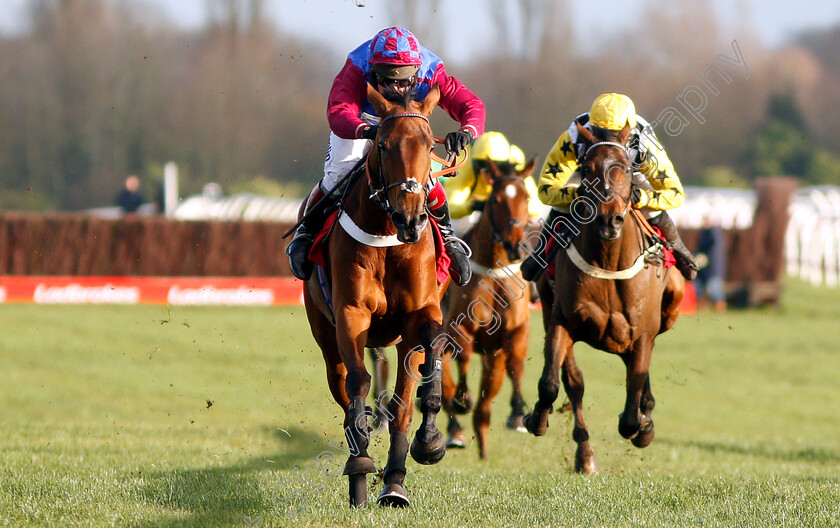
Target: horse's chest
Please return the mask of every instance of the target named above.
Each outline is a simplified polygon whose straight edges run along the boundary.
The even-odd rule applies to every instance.
[[[596,303],[590,302],[581,302],[576,304],[571,312],[567,314],[567,328],[574,341],[583,341],[596,348],[602,349],[608,352],[619,353],[624,352],[637,337],[637,328],[625,313],[604,308]]]

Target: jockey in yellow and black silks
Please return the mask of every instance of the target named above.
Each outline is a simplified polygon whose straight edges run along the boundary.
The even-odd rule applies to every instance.
[[[668,209],[679,207],[684,202],[684,193],[682,185],[672,163],[647,122],[635,112],[635,104],[625,94],[608,93],[597,96],[589,112],[579,115],[560,136],[548,154],[538,181],[538,197],[544,203],[553,207],[545,225],[551,226],[561,219],[560,225],[567,226],[574,225],[568,208],[578,196],[580,177],[578,170],[578,161],[583,154],[583,141],[578,136],[577,123],[597,134],[600,129],[614,133],[621,130],[628,123],[632,129],[631,138],[628,144],[630,158],[636,173],[634,177],[633,206],[642,211],[650,223],[659,228],[674,250],[678,268],[688,281],[696,277],[697,267],[693,256],[682,241],[673,222],[667,213]],[[536,259],[530,256],[522,265],[523,277],[534,281],[542,271],[542,264]],[[568,245],[571,235],[571,229],[565,229],[559,235]]]
[[[484,203],[489,197],[492,191],[492,186],[487,178],[488,170],[487,164],[489,159],[498,164],[510,164],[518,171],[524,170],[526,160],[521,148],[511,144],[501,132],[487,131],[476,139],[468,148],[470,162],[458,171],[457,175],[444,182],[444,187],[449,203],[451,216],[455,219],[461,218],[483,208]],[[531,216],[539,216],[543,213],[537,194],[537,188],[533,178],[527,176],[524,180],[529,196],[529,209]]]

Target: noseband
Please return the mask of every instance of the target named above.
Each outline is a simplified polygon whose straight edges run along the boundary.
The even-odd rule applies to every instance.
[[[425,203],[428,197],[428,190],[415,179],[411,178],[403,181],[387,184],[382,163],[382,144],[377,141],[378,158],[377,179],[376,183],[370,176],[368,179],[371,194],[369,198],[373,199],[377,205],[389,215],[393,213],[395,209],[388,198],[388,192],[394,188],[398,188],[401,193],[414,194],[426,193]],[[380,132],[383,125],[388,121],[395,118],[408,117],[419,118],[429,123],[428,117],[422,114],[416,113],[401,113],[388,116],[382,119],[380,123]],[[369,177],[371,173],[369,165],[367,169]]]

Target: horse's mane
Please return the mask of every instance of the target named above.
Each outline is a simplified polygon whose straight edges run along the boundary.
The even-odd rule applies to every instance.
[[[603,141],[616,141],[618,137],[622,130],[615,131],[600,127],[595,126],[591,126],[591,130],[593,134],[598,140]]]
[[[416,85],[412,85],[404,94],[400,94],[396,92],[388,91],[383,95],[386,100],[393,103],[402,105],[404,108],[408,109],[409,105],[414,99]]]

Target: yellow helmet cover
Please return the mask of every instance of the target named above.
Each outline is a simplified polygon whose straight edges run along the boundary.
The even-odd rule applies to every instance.
[[[524,152],[518,146],[511,144],[510,147],[510,155],[508,161],[514,166],[517,171],[522,171],[525,167],[526,161]]]
[[[471,146],[471,156],[473,160],[491,160],[500,162],[504,161],[508,161],[511,155],[511,145],[502,133],[493,131],[488,131],[477,138]]]
[[[635,106],[631,99],[626,95],[615,93],[606,93],[598,96],[593,103],[590,110],[590,123],[594,126],[611,130],[621,130],[628,122],[631,127],[636,127],[636,117]]]

